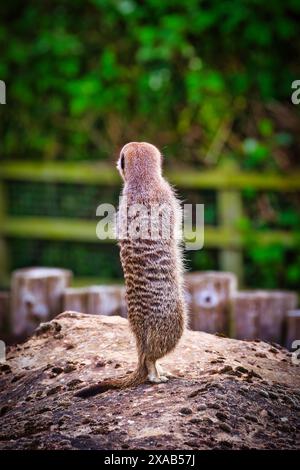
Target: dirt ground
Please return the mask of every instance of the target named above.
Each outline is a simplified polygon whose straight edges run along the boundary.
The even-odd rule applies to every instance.
[[[160,363],[177,376],[166,383],[154,385],[146,383],[133,389],[110,391],[86,400],[73,396],[75,391],[88,384],[110,377],[124,374],[134,369],[136,360],[134,340],[129,331],[127,320],[119,317],[94,316],[71,312],[65,312],[51,322],[41,325],[34,336],[25,343],[11,348],[7,356],[7,362],[0,366],[0,449],[253,449],[300,449],[300,366],[292,363],[291,354],[280,346],[257,341],[240,341],[188,330],[176,350]]]

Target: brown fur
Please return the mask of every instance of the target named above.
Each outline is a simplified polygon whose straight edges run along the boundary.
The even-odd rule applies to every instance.
[[[174,349],[183,333],[186,321],[186,309],[183,294],[183,288],[182,277],[183,267],[180,243],[176,235],[181,222],[181,209],[172,189],[161,174],[161,162],[162,158],[159,151],[152,144],[132,142],[128,144],[122,149],[118,167],[125,182],[122,195],[126,197],[128,206],[138,203],[143,204],[148,209],[156,203],[163,204],[169,209],[171,218],[171,235],[167,240],[161,237],[155,240],[137,238],[119,239],[121,261],[125,278],[128,318],[131,329],[135,336],[139,361],[136,371],[127,377],[116,379],[110,379],[78,391],[76,396],[87,397],[111,389],[135,386],[146,381],[147,377],[152,382],[166,382],[167,378],[156,361],[170,352]],[[125,216],[125,205],[121,200],[118,217],[121,222]]]

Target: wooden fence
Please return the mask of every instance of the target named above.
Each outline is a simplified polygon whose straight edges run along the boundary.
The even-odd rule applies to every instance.
[[[235,272],[242,286],[243,282],[243,247],[251,240],[255,240],[256,244],[266,246],[277,244],[287,247],[292,248],[299,242],[299,235],[284,230],[270,230],[258,231],[241,228],[239,222],[243,215],[243,207],[241,191],[245,189],[251,189],[267,191],[290,192],[300,191],[300,172],[282,176],[274,173],[263,173],[243,172],[229,164],[215,170],[172,171],[167,174],[169,181],[180,189],[209,189],[217,191],[217,203],[218,225],[214,226],[205,225],[205,247],[219,249],[219,258],[220,270]],[[116,186],[120,185],[120,179],[118,173],[112,165],[101,163],[89,163],[12,161],[0,163],[0,282],[5,283],[9,277],[9,252],[6,237],[17,237],[50,240],[63,240],[87,242],[96,242],[96,221],[68,218],[9,216],[7,209],[9,203],[7,199],[6,184],[10,181],[45,182],[50,183],[75,183],[89,185]]]
[[[185,274],[185,283],[184,294],[187,306],[190,329],[215,334],[228,335],[234,338],[252,340],[259,339],[284,344],[290,349],[294,340],[299,340],[300,324],[300,310],[297,310],[298,300],[297,294],[291,291],[267,290],[239,291],[236,276],[232,273],[217,271],[202,271]],[[0,338],[10,344],[22,341],[29,337],[40,325],[52,319],[64,311],[75,311],[95,315],[116,315],[127,318],[127,308],[124,285],[93,285],[80,288],[69,288],[74,274],[69,270],[57,268],[34,267],[21,269],[13,272],[11,279],[9,292],[0,292]]]

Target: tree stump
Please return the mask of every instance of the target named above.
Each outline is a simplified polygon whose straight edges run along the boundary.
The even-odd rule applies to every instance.
[[[288,311],[293,310],[297,307],[297,294],[293,292],[281,291],[261,291],[261,305],[259,327],[259,338],[265,341],[275,342],[277,343],[284,344],[284,338],[286,334],[286,317]]]
[[[0,294],[0,339],[5,339],[8,332],[7,330],[8,326],[10,303],[10,294],[9,292],[1,291]]]
[[[260,295],[256,292],[239,291],[233,294],[231,302],[232,308],[232,336],[237,339],[248,339],[252,340],[258,338],[258,334],[259,328],[258,324],[260,313]]]
[[[27,268],[18,270],[12,273],[11,290],[11,331],[18,339],[24,338],[32,333],[36,328],[40,322],[44,322],[51,319],[61,312],[62,308],[63,293],[65,288],[69,286],[72,276],[71,271],[55,268],[37,267],[35,268]]]
[[[63,297],[63,311],[67,310],[85,313],[88,313],[87,301],[88,295],[88,288],[86,287],[84,288],[68,288],[64,290]]]
[[[232,295],[236,291],[237,279],[233,273],[227,272],[219,272],[209,271],[205,272],[189,273],[185,275],[185,281],[187,298],[190,314],[190,328],[194,330],[203,331],[210,333],[223,333],[228,334],[229,330],[229,301]]]
[[[103,315],[118,315],[123,317],[127,317],[127,311],[125,299],[125,290],[124,286],[112,285],[106,286],[92,286],[84,288],[72,289],[66,289],[64,296],[64,310],[73,310],[90,314]]]
[[[288,312],[287,313],[286,319],[287,327],[286,336],[286,340],[285,344],[287,349],[291,350],[293,342],[297,340],[299,341],[299,345],[296,346],[299,347],[300,345],[300,310],[292,310]]]
[[[234,294],[232,300],[232,313],[234,328],[234,337],[238,339],[254,339],[258,338],[267,341],[283,344],[284,331],[285,327],[285,318],[288,311],[295,308],[297,304],[297,296],[294,292],[263,290],[255,290],[253,291],[242,291]]]

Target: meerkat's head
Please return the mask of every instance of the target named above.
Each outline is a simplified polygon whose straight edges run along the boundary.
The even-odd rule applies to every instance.
[[[124,181],[135,180],[143,181],[155,178],[161,175],[162,157],[158,149],[154,145],[143,142],[132,142],[127,144],[122,148],[118,162],[117,167]]]

